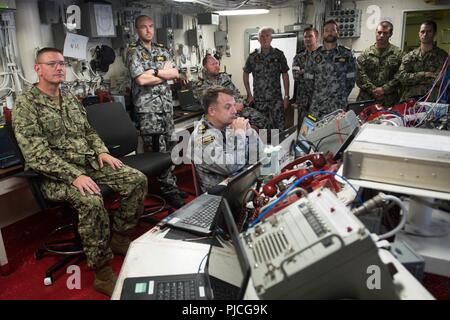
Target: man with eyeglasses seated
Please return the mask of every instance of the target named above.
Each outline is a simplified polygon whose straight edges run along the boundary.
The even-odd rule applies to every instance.
[[[85,109],[73,94],[62,90],[59,85],[65,80],[66,69],[62,52],[54,48],[44,48],[38,51],[34,68],[40,80],[29,91],[19,96],[13,109],[12,123],[17,140],[26,162],[26,167],[30,168],[44,176],[41,187],[44,196],[49,200],[57,202],[68,202],[78,213],[78,228],[89,267],[95,270],[94,288],[99,292],[110,296],[114,289],[116,278],[110,265],[114,254],[125,255],[130,243],[127,232],[136,225],[143,210],[143,203],[147,188],[147,179],[144,174],[123,164],[120,160],[112,157],[103,142],[88,122]],[[120,196],[121,209],[114,215],[111,238],[109,216],[104,207],[103,199],[98,184],[107,185]]]

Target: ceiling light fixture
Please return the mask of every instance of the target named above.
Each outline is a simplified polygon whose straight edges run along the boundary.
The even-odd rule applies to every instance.
[[[241,10],[231,10],[219,11],[215,11],[215,13],[217,13],[222,16],[227,16],[246,15],[251,15],[266,14],[270,12],[268,9],[243,9]]]

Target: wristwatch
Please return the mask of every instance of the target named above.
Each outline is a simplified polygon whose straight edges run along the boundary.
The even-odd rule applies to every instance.
[[[157,77],[158,75],[159,70],[158,69],[154,69],[154,76]]]

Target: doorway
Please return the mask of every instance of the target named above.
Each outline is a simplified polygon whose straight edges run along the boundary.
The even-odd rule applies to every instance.
[[[427,20],[432,20],[436,22],[437,26],[437,34],[435,38],[435,45],[448,52],[450,51],[450,9],[442,9],[444,10],[412,11],[405,11],[403,16],[404,26],[402,48],[405,53],[417,48],[420,44],[418,34],[421,23]]]

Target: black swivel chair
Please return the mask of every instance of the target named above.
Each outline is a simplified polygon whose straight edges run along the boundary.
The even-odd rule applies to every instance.
[[[58,202],[52,202],[45,199],[40,188],[42,176],[38,173],[32,170],[25,170],[14,175],[17,177],[26,178],[28,182],[33,195],[41,211],[46,212],[53,210],[57,210],[60,214],[67,213],[71,214],[73,222],[58,227],[54,229],[39,248],[35,251],[35,258],[40,261],[48,253],[55,255],[61,256],[59,260],[49,267],[46,271],[44,278],[44,285],[51,285],[54,281],[55,273],[70,264],[77,264],[84,260],[85,258],[80,237],[77,230],[77,223],[78,221],[76,211],[66,203]],[[7,128],[14,146],[16,154],[19,156],[22,165],[25,166],[25,161],[17,142],[10,122],[7,122],[5,127]],[[100,185],[101,193],[104,198],[112,194],[112,190],[104,185]]]
[[[122,104],[115,102],[109,102],[86,106],[88,120],[92,126],[97,132],[104,142],[113,156],[119,158],[123,163],[140,171],[149,177],[154,176],[158,176],[172,165],[171,157],[169,153],[152,152],[147,152],[136,154],[138,143],[138,132],[134,124]],[[153,222],[149,217],[165,209],[165,200],[158,196],[152,195],[147,196],[158,199],[161,204],[159,208],[155,212],[154,208],[146,208],[142,217]]]

